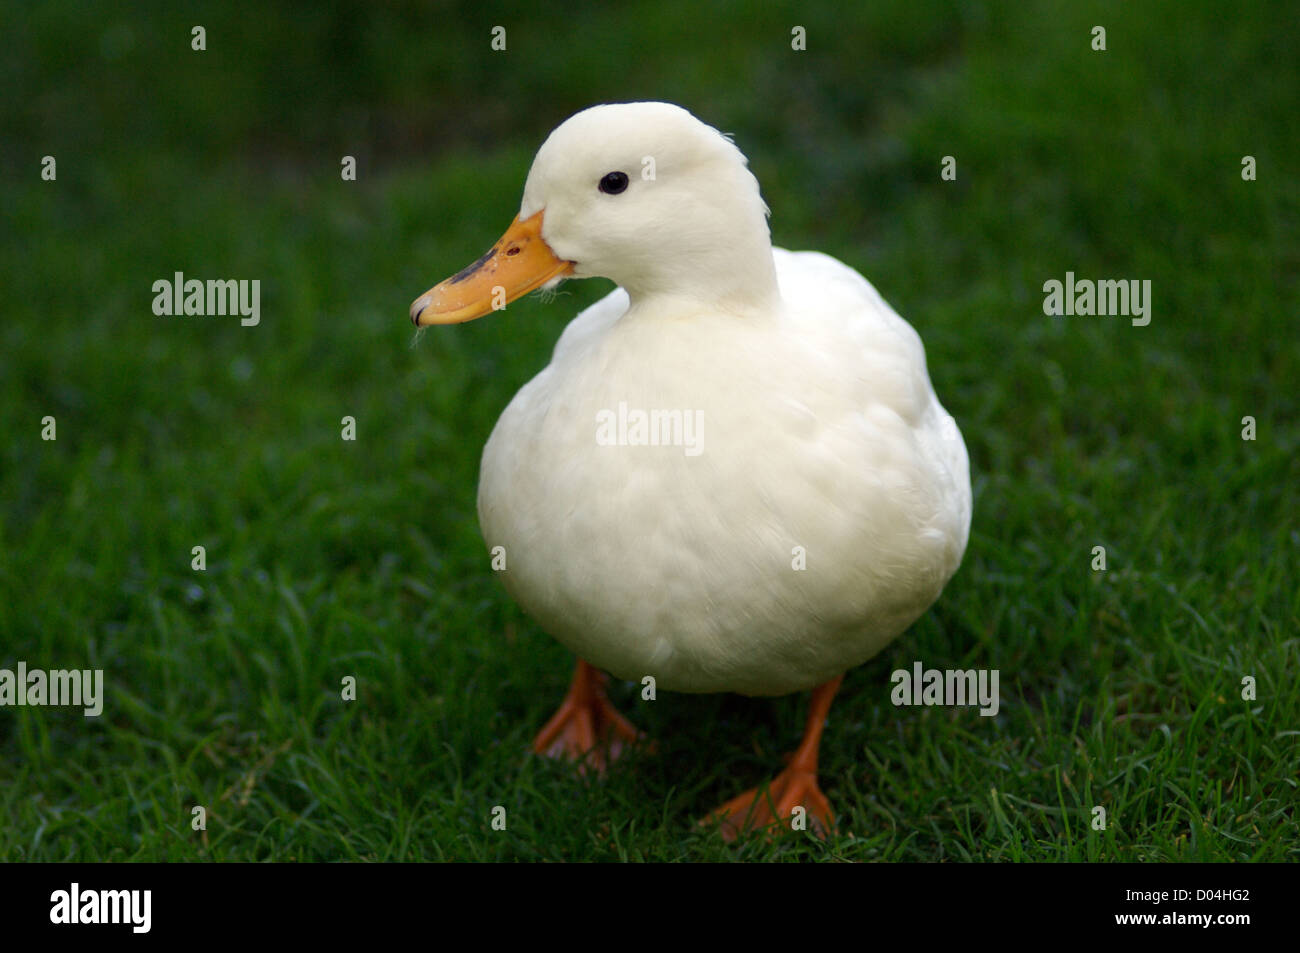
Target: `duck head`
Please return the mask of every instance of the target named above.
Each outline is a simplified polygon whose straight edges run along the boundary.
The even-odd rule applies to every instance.
[[[539,287],[550,287],[567,278],[608,277],[627,290],[633,302],[659,295],[685,298],[700,306],[738,310],[761,306],[777,293],[765,204],[743,154],[728,138],[675,104],[646,102],[595,106],[576,114],[553,131],[537,153],[527,178],[519,214],[502,237],[481,259],[427,291],[411,305],[410,316],[417,326],[458,323],[478,318]]]

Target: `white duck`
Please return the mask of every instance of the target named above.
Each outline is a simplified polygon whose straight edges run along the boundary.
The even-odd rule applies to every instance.
[[[649,102],[597,106],[576,114],[554,130],[533,160],[517,219],[487,255],[413,302],[410,317],[419,326],[469,321],[563,278],[607,277],[621,286],[576,317],[561,335],[550,364],[517,394],[497,423],[483,454],[477,501],[487,547],[504,547],[506,589],[541,626],[580,657],[569,696],[534,744],[538,752],[604,760],[638,735],[604,696],[602,671],[667,690],[772,696],[815,688],[804,741],[764,798],[751,790],[714,812],[725,834],[786,821],[800,804],[824,831],[834,822],[815,775],[821,727],[844,672],[877,654],[933,603],[962,560],[972,516],[968,458],[960,433],[932,391],[920,337],[855,270],[824,254],[773,249],[758,184],[734,143],[678,106]]]

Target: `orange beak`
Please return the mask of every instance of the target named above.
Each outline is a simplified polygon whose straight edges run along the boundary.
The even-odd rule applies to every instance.
[[[515,219],[500,240],[482,257],[455,275],[441,282],[415,300],[410,307],[410,318],[416,326],[440,325],[466,322],[503,308],[510,302],[554,279],[572,274],[574,263],[558,259],[541,236],[543,210],[524,220]]]

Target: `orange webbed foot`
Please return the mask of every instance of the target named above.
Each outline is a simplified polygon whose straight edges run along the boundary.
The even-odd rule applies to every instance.
[[[786,831],[811,831],[823,839],[834,830],[834,816],[828,800],[818,787],[817,772],[820,738],[831,703],[842,681],[842,675],[817,686],[813,691],[803,741],[788,761],[788,765],[766,788],[756,788],[728,801],[709,815],[701,824],[708,826],[718,825],[724,840],[733,841],[746,832],[764,830],[771,834]]]
[[[604,686],[608,677],[580,659],[568,693],[556,712],[533,741],[533,751],[546,757],[578,761],[584,770],[589,768],[600,774],[630,746],[642,740],[644,736],[609,701]]]
[[[729,842],[748,832],[765,831],[773,835],[782,831],[808,830],[823,838],[834,829],[834,815],[828,800],[820,790],[815,772],[791,768],[782,772],[767,786],[753,789],[728,801],[710,814],[702,823],[708,826],[720,825],[720,834]]]

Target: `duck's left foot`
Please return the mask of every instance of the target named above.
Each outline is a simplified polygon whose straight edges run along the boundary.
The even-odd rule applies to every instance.
[[[723,839],[733,841],[743,833],[764,830],[771,834],[784,830],[808,830],[823,838],[834,829],[834,816],[828,800],[820,790],[815,772],[792,766],[781,772],[768,787],[753,789],[729,801],[711,813],[702,823],[707,826],[719,825]]]
[[[823,838],[834,829],[834,816],[828,801],[817,784],[817,770],[820,738],[831,703],[843,679],[842,675],[814,687],[803,740],[786,767],[767,788],[754,789],[729,801],[714,811],[701,824],[707,826],[719,825],[724,840],[733,841],[743,833],[754,830],[765,830],[774,835],[781,830],[810,831]]]
[[[591,769],[600,774],[630,746],[643,738],[642,733],[617,711],[609,700],[604,687],[608,676],[580,659],[569,691],[560,707],[533,741],[533,749],[537,754],[580,762],[582,770]]]

